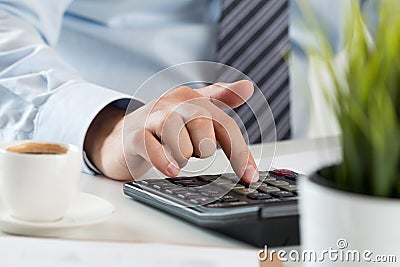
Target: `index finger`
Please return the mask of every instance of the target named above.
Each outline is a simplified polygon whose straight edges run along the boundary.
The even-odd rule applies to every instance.
[[[258,170],[253,157],[244,139],[236,122],[227,114],[215,105],[210,103],[207,107],[213,117],[213,122],[216,138],[220,144],[222,149],[230,161],[233,169],[238,176],[246,183],[250,183],[258,181],[259,177]]]

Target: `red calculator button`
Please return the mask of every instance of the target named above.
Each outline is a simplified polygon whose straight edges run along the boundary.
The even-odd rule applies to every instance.
[[[270,172],[274,175],[279,176],[283,176],[292,174],[296,174],[295,172],[287,169],[275,169],[277,170],[273,170]]]

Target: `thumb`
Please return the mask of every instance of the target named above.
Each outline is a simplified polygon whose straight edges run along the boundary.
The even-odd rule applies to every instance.
[[[218,83],[196,90],[205,97],[210,98],[211,101],[218,106],[219,101],[227,105],[231,108],[235,108],[241,105],[247,101],[252,95],[254,91],[254,87],[251,81],[246,80],[242,80],[234,83]]]

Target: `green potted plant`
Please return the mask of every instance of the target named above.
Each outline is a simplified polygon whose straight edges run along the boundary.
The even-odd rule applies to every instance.
[[[379,0],[378,18],[373,35],[369,32],[357,1],[352,1],[345,24],[345,47],[339,54],[335,54],[327,39],[311,16],[307,16],[309,27],[313,27],[319,46],[305,48],[313,68],[317,83],[324,92],[327,100],[334,113],[341,131],[342,159],[338,165],[324,168],[316,172],[307,179],[300,182],[301,199],[300,204],[302,249],[315,252],[318,257],[324,257],[323,266],[353,264],[363,266],[367,262],[377,260],[379,255],[394,256],[400,261],[400,41],[400,0]],[[325,250],[337,250],[339,259],[329,259],[328,255],[322,256]],[[305,265],[323,264],[319,259],[313,259]]]

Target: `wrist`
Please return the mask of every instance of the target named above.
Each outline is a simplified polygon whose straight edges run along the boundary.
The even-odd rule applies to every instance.
[[[90,125],[85,138],[84,147],[87,157],[96,168],[105,174],[107,173],[105,165],[107,161],[104,156],[108,154],[106,153],[115,154],[109,150],[110,143],[113,149],[119,149],[122,145],[122,121],[125,115],[125,111],[114,107],[112,105],[108,105],[97,115]]]

